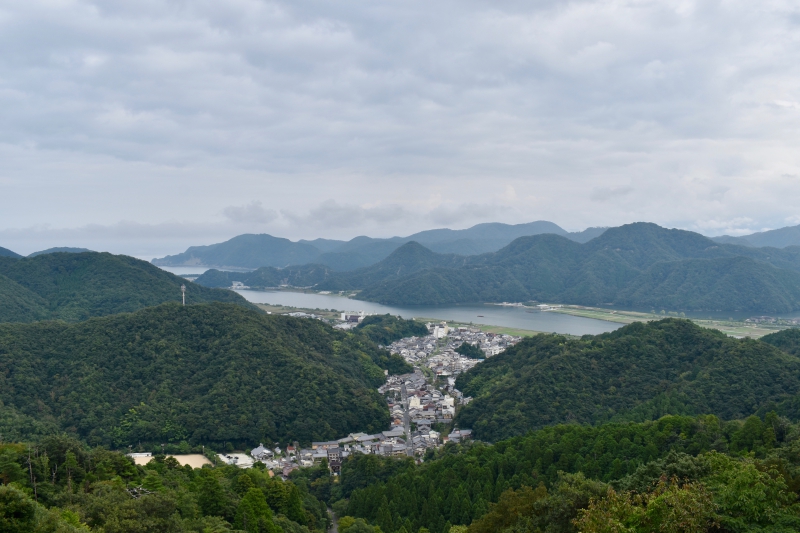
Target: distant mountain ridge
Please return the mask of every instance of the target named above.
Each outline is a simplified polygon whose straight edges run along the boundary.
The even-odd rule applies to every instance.
[[[770,230],[737,237],[726,235],[712,238],[717,242],[729,244],[737,244],[745,246],[785,248],[791,246],[800,246],[800,225]]]
[[[135,258],[104,253],[85,252],[81,253],[51,253],[25,258],[0,257],[0,322],[29,322],[52,319],[79,321],[89,318],[133,311],[171,301],[181,302],[181,285],[185,285],[187,303],[226,302],[236,303],[248,307],[252,306],[234,292],[212,289],[195,284]]]
[[[335,291],[360,291],[357,298],[392,305],[435,305],[476,302],[537,301],[586,305],[617,305],[629,308],[652,308],[676,310],[752,311],[777,314],[800,309],[800,248],[757,248],[719,244],[697,233],[664,228],[648,223],[636,223],[606,230],[602,235],[583,244],[552,234],[521,237],[499,251],[473,256],[435,253],[416,242],[405,243],[385,259],[373,265],[347,272],[336,272],[317,264],[280,269],[259,269],[251,273],[230,273],[211,270],[196,280],[199,284],[215,287],[229,287],[233,280],[256,288],[273,287],[283,284]]]
[[[0,257],[2,257],[21,258],[22,256],[8,249],[1,247],[0,248]]]
[[[32,253],[27,256],[30,257],[35,257],[41,255],[52,253],[76,253],[91,252],[93,251],[85,248],[69,247],[55,247]]]
[[[183,253],[152,260],[153,264],[160,266],[207,266],[221,268],[255,269],[261,267],[282,268],[313,263],[326,266],[336,271],[348,271],[372,265],[385,258],[406,242],[417,242],[440,254],[475,255],[497,251],[519,237],[549,233],[556,234],[578,242],[586,242],[603,233],[606,228],[592,228],[579,232],[570,233],[552,222],[537,221],[529,223],[513,225],[498,223],[485,223],[461,230],[441,229],[427,230],[405,237],[395,237],[384,239],[361,236],[348,241],[324,239],[292,241],[265,234],[255,235],[251,234],[241,235],[224,242],[212,245],[191,247]]]

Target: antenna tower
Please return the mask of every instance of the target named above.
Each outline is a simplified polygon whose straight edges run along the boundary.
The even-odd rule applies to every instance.
[[[182,303],[184,307],[185,305],[185,298],[186,288],[185,284],[182,284],[181,286],[182,298]]]

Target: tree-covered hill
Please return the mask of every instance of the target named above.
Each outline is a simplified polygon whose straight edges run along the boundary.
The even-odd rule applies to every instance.
[[[732,339],[719,332],[701,328],[686,320],[668,319],[647,324],[635,323],[611,333],[573,340],[557,335],[540,335],[528,338],[458,377],[456,387],[473,400],[459,411],[456,421],[460,426],[473,428],[478,438],[493,441],[557,423],[596,424],[613,419],[650,420],[668,414],[713,414],[725,419],[743,418],[764,406],[792,397],[800,391],[800,360],[760,341]]]
[[[210,269],[196,279],[195,283],[207,287],[226,288],[231,287],[234,281],[241,282],[245,285],[256,289],[275,288],[284,285],[295,287],[305,287],[316,286],[335,276],[336,272],[327,266],[315,264],[298,266],[290,266],[285,268],[263,267],[251,272],[233,272]]]
[[[358,280],[350,278],[353,288],[362,288],[358,298],[389,304],[445,304],[487,301],[520,301],[533,300],[587,305],[612,304],[629,307],[662,307],[690,310],[729,310],[780,313],[800,309],[800,249],[747,248],[742,246],[719,244],[696,233],[662,228],[654,224],[636,223],[609,230],[583,245],[553,234],[519,238],[498,252],[463,258],[460,262],[438,263],[431,257],[426,267],[401,276],[395,275]],[[380,263],[370,268],[381,272]],[[345,273],[340,277],[346,279],[351,273]]]
[[[343,463],[341,483],[335,487],[333,498],[346,498],[333,506],[348,515],[362,518],[384,531],[399,533],[414,532],[423,527],[432,533],[520,533],[681,532],[796,531],[800,524],[800,510],[796,504],[800,487],[800,461],[797,454],[799,429],[773,413],[762,419],[752,416],[742,421],[723,422],[713,416],[686,417],[670,416],[646,423],[611,423],[593,427],[572,424],[550,427],[489,446],[480,443],[461,447],[450,445],[421,465],[373,456],[352,456]]]
[[[423,324],[414,320],[408,320],[387,314],[385,315],[375,315],[365,317],[362,322],[356,326],[355,331],[364,335],[377,344],[388,345],[395,341],[407,337],[418,336],[425,336],[429,334],[427,327]]]
[[[8,249],[1,247],[0,248],[0,257],[2,257],[21,258],[22,256]]]
[[[796,356],[800,356],[800,328],[791,328],[774,333],[761,337],[760,341],[767,343],[789,354]]]
[[[186,442],[220,445],[228,441],[242,447],[264,442],[310,441],[337,438],[354,431],[377,431],[389,426],[388,408],[374,389],[384,381],[383,369],[375,363],[390,364],[389,355],[364,337],[335,330],[318,321],[265,314],[233,304],[186,305],[166,304],[134,312],[75,323],[51,322],[0,325],[0,406],[1,420],[35,420],[51,424],[90,443],[118,447],[139,443]],[[17,428],[1,428],[6,437]]]
[[[18,259],[0,257],[0,321],[23,322],[46,319],[73,321],[125,312],[129,312],[170,301],[181,302],[181,285],[185,285],[187,303],[201,303],[217,301],[237,303],[244,306],[251,306],[242,297],[230,291],[206,288],[162,270],[146,262],[131,257],[104,253],[53,253]]]

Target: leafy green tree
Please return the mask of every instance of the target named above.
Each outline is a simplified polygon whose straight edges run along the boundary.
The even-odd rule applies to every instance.
[[[236,514],[234,525],[237,529],[241,529],[249,533],[280,533],[278,528],[274,523],[272,517],[272,512],[267,503],[263,491],[257,488],[250,488],[240,501]]]

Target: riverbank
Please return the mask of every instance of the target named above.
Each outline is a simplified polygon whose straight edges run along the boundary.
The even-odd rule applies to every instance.
[[[571,305],[564,305],[545,312],[565,314],[572,316],[601,320],[623,324],[629,324],[635,322],[644,322],[666,318],[686,318],[700,326],[721,331],[729,336],[757,338],[788,328],[788,326],[774,326],[762,324],[753,324],[742,321],[732,320],[699,319],[679,316],[675,313],[666,314],[648,313],[633,311],[617,310]]]

